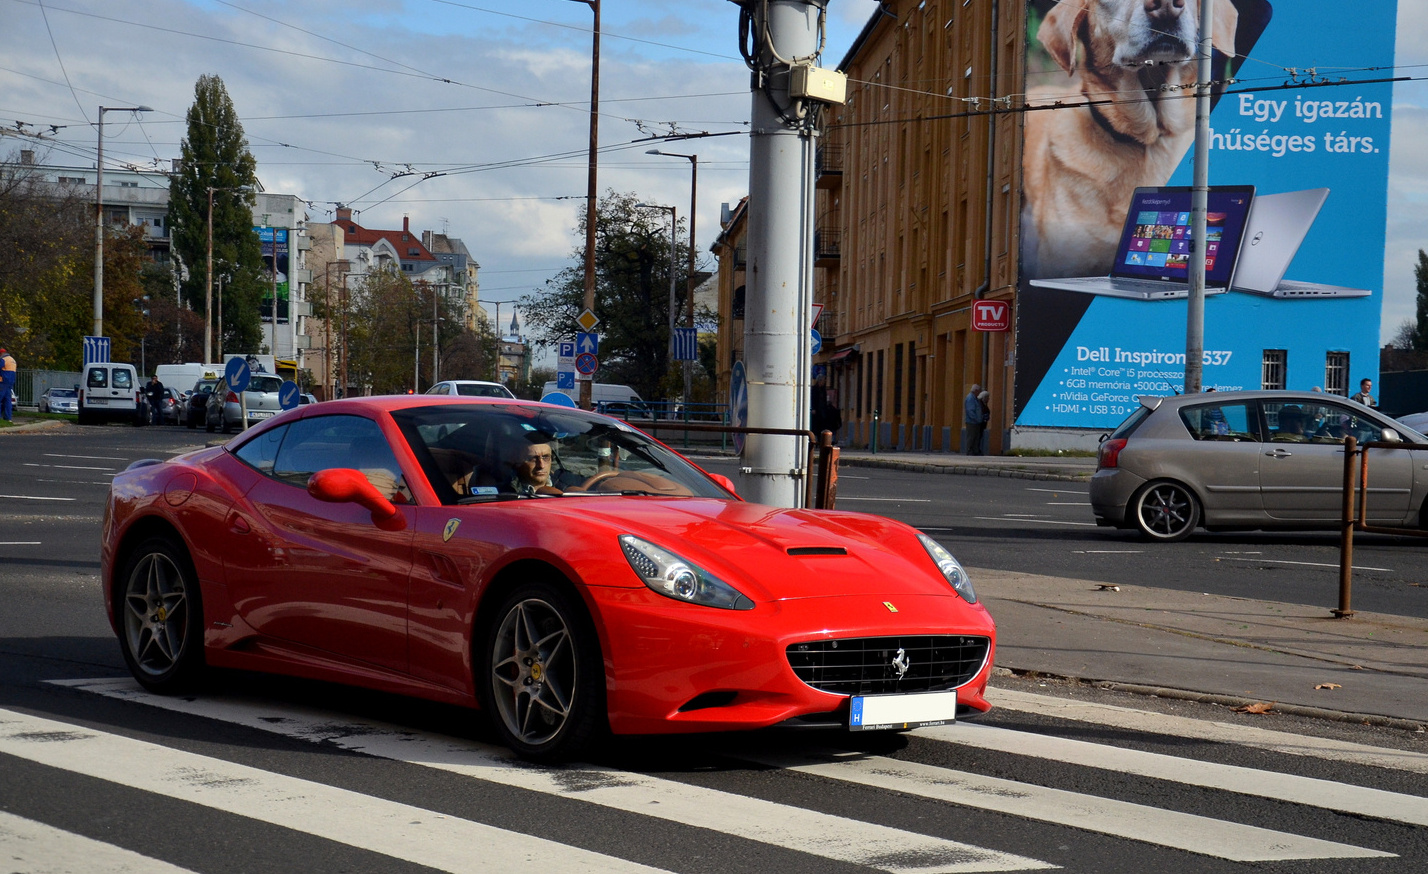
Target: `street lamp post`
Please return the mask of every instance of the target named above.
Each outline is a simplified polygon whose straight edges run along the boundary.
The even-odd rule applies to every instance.
[[[595,305],[595,256],[597,229],[597,170],[599,75],[601,0],[571,0],[584,3],[590,7],[593,13],[592,65],[589,126],[586,233],[583,308],[593,313]],[[584,409],[592,409],[591,390],[592,380],[581,381],[579,404]]]
[[[668,317],[669,332],[668,355],[672,362],[675,352],[676,300],[676,245],[677,217],[676,207],[642,203],[636,203],[635,207],[640,208],[668,211],[670,216],[669,312]],[[685,401],[687,405],[687,392]]]
[[[695,327],[694,304],[696,253],[697,176],[698,156],[666,152],[658,149],[650,149],[645,153],[686,159],[691,162],[691,192],[689,220],[689,236],[688,269],[686,281],[686,327],[691,329]],[[684,367],[685,384],[683,401],[687,410],[692,380],[691,362],[686,361]]]
[[[93,302],[93,337],[103,337],[103,255],[104,219],[102,185],[103,181],[103,123],[104,113],[108,111],[123,111],[136,112],[153,111],[150,107],[141,105],[136,107],[109,107],[99,106],[97,127],[98,135],[96,193],[96,233]]]

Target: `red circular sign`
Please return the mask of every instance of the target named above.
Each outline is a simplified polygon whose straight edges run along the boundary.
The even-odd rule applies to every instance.
[[[578,354],[575,359],[575,366],[577,371],[586,375],[590,375],[596,372],[599,366],[597,356],[593,353],[586,353]]]

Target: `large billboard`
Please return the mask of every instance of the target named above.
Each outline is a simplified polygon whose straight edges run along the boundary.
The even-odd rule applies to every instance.
[[[260,306],[260,315],[264,322],[273,320],[273,304],[277,302],[277,321],[285,324],[288,320],[288,312],[290,263],[288,229],[263,226],[254,226],[253,230],[260,238],[264,271],[270,283],[270,289],[264,294]]]
[[[1144,0],[1028,0],[1025,129],[1015,399],[1017,427],[1110,428],[1132,411],[1140,394],[1172,394],[1184,385],[1189,258],[1195,257],[1190,219],[1199,2],[1151,3]],[[1392,87],[1371,70],[1392,67],[1396,0],[1367,0],[1351,8],[1329,0],[1213,0],[1214,98],[1209,149],[1210,200],[1207,215],[1203,385],[1224,390],[1267,386],[1352,392],[1360,379],[1377,377]]]

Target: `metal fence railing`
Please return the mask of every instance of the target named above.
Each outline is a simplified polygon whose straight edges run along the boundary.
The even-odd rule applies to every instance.
[[[50,388],[76,388],[80,382],[82,374],[78,372],[43,370],[22,370],[17,371],[15,388],[18,404],[22,406],[35,406],[43,393]]]
[[[1356,531],[1428,538],[1428,531],[1421,527],[1399,527],[1368,523],[1369,471],[1370,450],[1383,450],[1417,452],[1428,452],[1428,446],[1397,441],[1372,441],[1359,444],[1353,436],[1344,438],[1345,459],[1344,463],[1339,586],[1339,606],[1331,612],[1338,618],[1350,618],[1354,613],[1351,606],[1352,580],[1353,538]]]

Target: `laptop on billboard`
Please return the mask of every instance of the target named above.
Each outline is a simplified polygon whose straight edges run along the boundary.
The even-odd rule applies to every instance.
[[[1189,293],[1189,272],[1192,239],[1190,221],[1191,188],[1182,186],[1137,188],[1132,197],[1109,276],[1034,279],[1031,286],[1142,300],[1185,299]],[[1254,186],[1212,186],[1208,191],[1206,241],[1206,294],[1219,294],[1229,290],[1254,196]]]
[[[1231,285],[1232,290],[1264,295],[1282,299],[1298,299],[1322,297],[1363,297],[1371,294],[1370,290],[1287,280],[1284,276],[1329,194],[1328,187],[1257,196],[1252,203],[1240,256]]]

